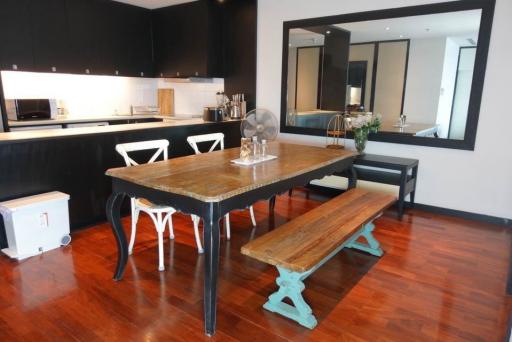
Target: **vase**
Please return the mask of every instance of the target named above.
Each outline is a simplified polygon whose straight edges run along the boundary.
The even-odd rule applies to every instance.
[[[364,129],[355,129],[354,132],[354,139],[356,150],[358,151],[360,155],[364,155],[364,152],[368,138],[368,131]]]

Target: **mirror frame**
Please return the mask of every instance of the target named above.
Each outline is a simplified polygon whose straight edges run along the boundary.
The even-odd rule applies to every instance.
[[[480,9],[482,11],[475,62],[464,138],[463,140],[410,136],[386,132],[370,133],[369,140],[374,141],[414,145],[467,150],[474,150],[487,61],[495,4],[495,0],[463,0],[457,1],[387,9],[321,17],[288,21],[283,22],[283,41],[282,64],[280,132],[285,133],[320,136],[326,136],[326,130],[303,127],[287,126],[287,95],[288,71],[289,29],[313,26],[328,25],[414,16],[432,14]],[[350,132],[346,138],[352,138]]]

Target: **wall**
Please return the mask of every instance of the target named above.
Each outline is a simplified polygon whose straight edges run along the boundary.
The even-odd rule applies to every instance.
[[[440,137],[447,138],[452,108],[455,85],[455,81],[457,73],[457,68],[459,56],[459,45],[452,39],[448,37],[446,40],[446,45],[445,49],[443,71],[440,88],[440,95],[438,107],[436,123],[441,126],[438,133]],[[466,117],[467,115],[467,106],[466,108]]]
[[[441,81],[443,74],[443,64],[445,52],[446,40],[445,36],[436,38],[418,39],[412,39],[410,43],[408,71],[404,103],[404,113],[407,117],[407,122],[423,123],[432,124],[436,122],[440,92]]]
[[[377,74],[375,85],[375,95],[373,111],[382,115],[382,121],[393,124],[398,121],[401,113],[407,57],[407,42],[386,42],[379,44]]]
[[[472,48],[461,49],[455,93],[451,126],[449,134],[450,138],[459,139],[463,139],[465,131],[467,117],[466,112],[466,108],[468,107],[469,103],[471,88],[471,82],[473,75],[474,64],[476,55],[476,49]]]
[[[287,96],[288,109],[295,109],[296,97],[296,87],[297,65],[297,54],[298,50],[297,47],[289,47],[288,67],[288,71],[287,90],[288,91]]]
[[[159,79],[157,84],[159,88],[174,88],[175,112],[175,116],[186,115],[196,115],[202,114],[204,106],[216,106],[216,93],[220,91],[224,91],[224,79],[209,79],[197,80],[190,82],[168,79]]]
[[[175,99],[175,115],[196,115],[201,114],[205,106],[216,105],[216,93],[224,90],[224,79],[204,79],[191,82],[168,79],[159,79],[81,75],[20,72],[2,71],[2,76],[5,98],[55,98],[64,105],[69,115],[75,117],[89,117],[119,114],[130,114],[130,106],[150,105],[157,106],[157,88],[173,88]]]
[[[497,0],[478,128],[475,151],[466,151],[374,142],[368,142],[367,152],[414,158],[420,159],[416,199],[418,203],[512,219],[512,153],[508,150],[512,144],[512,136],[509,131],[512,126],[512,116],[503,108],[508,108],[508,99],[510,95],[509,81],[512,77],[512,69],[510,63],[512,59],[512,46],[509,41],[512,24],[509,17],[512,12],[512,2],[507,0]],[[281,93],[282,33],[283,21],[306,18],[430,3],[442,1],[410,0],[385,0],[377,2],[373,0],[346,1],[332,0],[319,0],[315,1],[303,0],[259,0],[258,12],[257,105],[268,109],[279,115]],[[325,145],[325,138],[290,134],[279,134],[280,140],[319,145]]]
[[[296,92],[297,97],[296,102],[297,103],[296,108],[298,112],[318,109],[318,84],[319,80],[320,54],[320,47],[310,47],[308,48],[302,48],[298,49],[297,70],[297,76]]]
[[[54,98],[60,101],[70,116],[81,117],[101,116],[119,114],[129,114],[131,105],[157,105],[157,83],[155,79],[103,76],[59,74],[23,72],[1,71],[5,98]]]

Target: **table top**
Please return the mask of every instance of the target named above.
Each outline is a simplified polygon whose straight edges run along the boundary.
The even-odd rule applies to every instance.
[[[251,166],[234,165],[231,160],[239,158],[239,148],[228,149],[214,152],[171,159],[154,163],[128,167],[110,169],[105,173],[109,176],[150,188],[175,194],[179,194],[207,202],[218,202],[252,190],[300,175],[357,155],[355,151],[343,150],[336,150],[319,147],[273,142],[268,145],[268,154],[278,156],[276,159]]]
[[[410,168],[418,165],[419,161],[420,160],[414,159],[397,157],[381,155],[371,154],[366,154],[362,155],[358,155],[353,163],[356,165],[360,165],[378,167],[400,170]]]

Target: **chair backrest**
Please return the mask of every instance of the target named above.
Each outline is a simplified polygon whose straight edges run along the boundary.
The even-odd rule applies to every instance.
[[[198,143],[207,142],[213,142],[208,152],[212,152],[220,142],[220,149],[223,150],[224,148],[224,133],[210,133],[212,134],[207,134],[191,136],[187,137],[187,141],[197,155],[203,153],[199,149],[197,145]]]
[[[155,149],[157,150],[150,159],[147,163],[153,163],[159,156],[163,154],[163,160],[168,160],[168,151],[169,141],[164,139],[160,140],[156,140],[136,142],[120,144],[116,144],[116,150],[124,159],[127,166],[140,165],[129,156],[130,152],[138,151]]]

